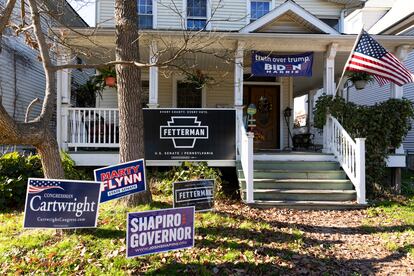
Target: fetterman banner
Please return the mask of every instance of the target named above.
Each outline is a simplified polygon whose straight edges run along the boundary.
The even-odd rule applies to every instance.
[[[313,53],[312,52],[302,53],[304,54],[288,55],[274,55],[260,52],[252,51],[252,60],[251,69],[252,75],[257,76],[269,77],[288,76],[293,77],[300,76],[312,77]]]

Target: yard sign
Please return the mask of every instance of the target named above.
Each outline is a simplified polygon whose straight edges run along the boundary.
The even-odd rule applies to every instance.
[[[173,183],[173,201],[174,207],[195,206],[195,211],[205,211],[212,210],[214,203],[214,179],[201,179],[203,180],[198,180],[178,182]]]
[[[127,220],[127,257],[132,257],[173,250],[189,248],[194,246],[194,215],[195,211],[194,207],[184,207],[182,208],[174,208],[152,211],[148,211],[133,213],[128,213]]]
[[[136,193],[141,192],[146,190],[145,175],[145,170],[144,159],[133,161],[116,165],[106,167],[94,170],[95,180],[96,181],[102,182],[101,197],[101,203],[111,200],[127,196]]]
[[[44,179],[30,178],[28,181],[24,217],[24,228],[53,228],[57,229],[76,228],[83,228],[96,227],[97,222],[100,194],[100,187],[101,183],[89,181]]]

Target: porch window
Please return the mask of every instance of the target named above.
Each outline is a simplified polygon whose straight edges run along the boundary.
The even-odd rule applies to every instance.
[[[138,0],[137,4],[138,14],[138,25],[139,29],[152,29],[153,27],[153,5],[152,0]]]
[[[202,106],[202,89],[198,88],[196,84],[184,82],[177,82],[177,108],[201,108]]]
[[[264,15],[269,12],[270,6],[270,2],[266,1],[251,1],[251,22],[256,20]]]
[[[207,0],[187,0],[187,29],[194,30],[201,30],[206,27],[207,21]]]

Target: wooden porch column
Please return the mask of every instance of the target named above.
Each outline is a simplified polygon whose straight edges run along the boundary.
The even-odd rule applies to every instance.
[[[149,102],[148,107],[151,108],[156,108],[159,106],[158,99],[158,67],[154,66],[151,66],[149,70]],[[149,63],[151,64],[155,64],[158,60],[157,51],[158,53],[158,48],[157,43],[156,41],[152,41],[150,45],[149,58]]]
[[[326,95],[334,95],[335,93],[335,88],[336,90],[334,77],[335,57],[337,52],[338,44],[336,43],[331,43],[328,47],[326,52],[325,53],[324,58],[325,56],[324,64],[323,83],[324,91]]]
[[[65,151],[69,148],[67,147],[68,137],[68,109],[71,103],[70,101],[71,97],[71,69],[58,70],[56,74],[57,82],[57,99],[56,97],[57,105],[57,112],[56,121],[57,119],[56,129],[57,141],[60,149]],[[57,56],[57,65],[60,65],[70,63],[71,54],[69,50],[59,46]]]
[[[234,106],[236,110],[236,122],[242,121],[243,111],[243,66],[244,42],[238,41],[237,48],[235,53],[234,84]],[[241,138],[238,131],[236,131],[236,144],[240,149],[241,142]]]
[[[324,56],[325,60],[324,61],[323,84],[324,93],[327,95],[335,95],[335,90],[336,90],[334,77],[335,69],[334,71],[335,63],[335,57],[337,52],[338,44],[336,43],[331,43],[328,47],[326,52]],[[325,153],[330,153],[330,147],[328,144],[328,138],[330,134],[330,128],[325,124],[323,131],[323,147],[322,151]]]
[[[394,190],[396,194],[400,194],[401,192],[401,168],[397,167],[392,169],[392,174],[393,180]],[[395,55],[400,61],[401,61],[405,60],[412,48],[408,45],[402,45],[397,48]],[[402,99],[403,95],[403,86],[399,86],[393,83],[391,83],[391,88],[390,86],[391,92],[390,90],[391,94],[390,98],[401,99]],[[405,154],[404,147],[402,143],[401,146],[395,150],[395,154]]]

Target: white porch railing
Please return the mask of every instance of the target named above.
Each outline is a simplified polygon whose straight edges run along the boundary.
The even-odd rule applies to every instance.
[[[366,204],[365,174],[365,138],[355,138],[355,142],[342,126],[337,119],[330,115],[327,115],[327,122],[324,129],[324,146],[327,151],[333,153],[337,159],[356,189],[357,195],[357,202],[360,204]]]
[[[238,152],[238,156],[240,159],[243,172],[245,180],[246,198],[246,203],[254,203],[253,189],[253,184],[254,180],[253,175],[253,144],[254,134],[250,132],[246,132],[244,124],[241,118],[239,116],[237,122],[239,134]]]
[[[118,109],[106,108],[68,108],[68,135],[67,137],[68,147],[74,147],[76,151],[78,147],[100,147],[115,148],[119,147],[119,113]]]

